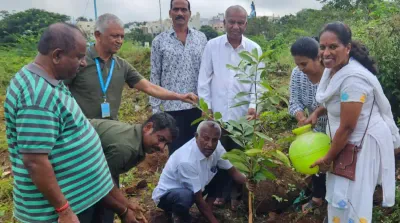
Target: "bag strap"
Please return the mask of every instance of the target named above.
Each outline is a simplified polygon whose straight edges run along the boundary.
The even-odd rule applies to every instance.
[[[368,121],[365,132],[364,133],[360,143],[360,146],[362,146],[365,136],[369,126],[370,121],[372,114],[373,109],[375,102],[375,95],[374,98],[370,113],[368,120]],[[327,121],[329,132],[330,138],[332,143],[333,138],[332,140],[332,137],[331,130],[329,120],[328,110],[326,108],[327,112]]]
[[[375,95],[374,98],[370,113],[368,121],[365,132],[364,133],[362,139],[360,143],[360,146],[362,146],[364,139],[370,123],[370,121],[372,114],[373,109],[375,102]]]

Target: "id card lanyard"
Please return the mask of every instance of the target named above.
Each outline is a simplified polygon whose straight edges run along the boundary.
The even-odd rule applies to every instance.
[[[95,58],[96,65],[98,77],[103,95],[104,102],[101,104],[102,118],[106,118],[110,117],[110,105],[107,101],[106,94],[108,88],[112,77],[115,64],[115,60],[113,59],[112,58],[111,65],[107,79],[105,85],[102,75],[102,73],[99,60],[97,59],[99,58]]]

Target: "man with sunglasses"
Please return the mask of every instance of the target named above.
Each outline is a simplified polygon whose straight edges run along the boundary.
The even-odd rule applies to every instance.
[[[162,112],[153,115],[143,124],[136,124],[132,125],[113,120],[99,119],[94,119],[90,120],[91,125],[93,126],[99,136],[106,159],[113,179],[116,185],[119,186],[119,175],[128,171],[139,163],[144,160],[146,154],[151,154],[155,152],[164,151],[165,147],[171,143],[177,136],[179,132],[176,126],[176,121],[171,115]],[[101,215],[104,223],[112,223],[114,218],[114,213],[110,210],[100,206],[96,208],[96,214]],[[140,210],[142,209],[136,205],[131,209]]]
[[[197,93],[197,83],[201,62],[202,53],[207,41],[206,36],[201,32],[187,26],[191,17],[190,1],[186,0],[171,0],[169,15],[173,23],[173,27],[157,36],[152,42],[151,61],[151,72],[150,81],[154,84],[162,87],[170,91],[176,92],[180,94],[185,94],[189,92]],[[153,114],[162,110],[170,114],[176,119],[178,127],[181,133],[180,135],[169,148],[170,155],[188,141],[193,138],[197,125],[191,126],[192,122],[201,116],[201,111],[196,108],[191,104],[183,103],[179,101],[171,101],[161,100],[155,97],[150,97],[150,103],[153,110]]]

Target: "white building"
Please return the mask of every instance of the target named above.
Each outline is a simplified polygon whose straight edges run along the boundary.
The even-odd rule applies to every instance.
[[[141,23],[134,22],[134,23],[128,26],[128,28],[125,28],[124,31],[126,33],[130,33],[131,31],[131,30],[135,29],[139,29],[143,26],[139,24]]]
[[[96,22],[90,21],[78,21],[76,24],[81,30],[85,35],[87,39],[94,39],[95,23]]]
[[[198,12],[193,16],[191,17],[189,23],[189,27],[194,29],[199,30],[201,27],[201,22],[200,13]]]

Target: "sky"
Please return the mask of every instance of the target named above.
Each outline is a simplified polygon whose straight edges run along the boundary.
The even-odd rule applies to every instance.
[[[14,11],[22,11],[31,8],[36,8],[68,15],[74,18],[82,16],[89,18],[94,18],[94,0],[0,0],[0,10]],[[97,5],[98,15],[105,13],[113,13],[122,19],[126,23],[134,21],[153,21],[159,19],[159,0],[97,0]],[[294,14],[302,9],[306,8],[321,9],[321,4],[315,0],[255,0],[257,16],[267,15],[272,16],[273,14],[283,16],[287,14]],[[192,15],[199,11],[201,18],[209,18],[223,12],[231,5],[240,5],[246,8],[250,14],[250,8],[251,0],[190,0],[191,4]],[[168,18],[168,12],[170,5],[170,0],[161,0],[162,19]]]

